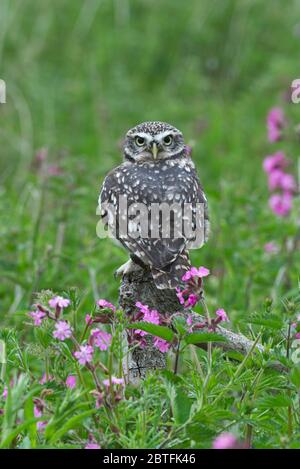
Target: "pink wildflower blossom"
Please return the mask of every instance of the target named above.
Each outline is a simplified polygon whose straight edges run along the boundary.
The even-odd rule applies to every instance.
[[[63,174],[63,172],[61,168],[57,165],[49,165],[47,168],[47,172],[49,176],[59,176]]]
[[[297,190],[297,184],[295,179],[293,175],[291,174],[284,174],[281,179],[281,182],[280,182],[282,190],[288,192],[296,192]]]
[[[196,305],[199,299],[198,295],[194,294],[190,294],[187,300],[187,302],[186,306],[188,307],[192,307]]]
[[[136,305],[140,310],[143,315],[143,321],[154,324],[159,325],[160,323],[160,316],[157,310],[150,310],[148,306],[143,304],[137,301]],[[135,333],[141,336],[143,336],[147,335],[147,332],[138,329],[134,331],[136,332]]]
[[[68,299],[66,299],[60,296],[56,296],[51,299],[50,299],[48,303],[49,303],[50,307],[55,308],[59,307],[57,308],[63,309],[69,306],[70,304],[70,300]]]
[[[91,362],[93,357],[93,349],[91,346],[87,345],[80,347],[80,350],[75,352],[74,355],[77,359],[80,364],[82,365],[86,365],[86,364]]]
[[[272,191],[278,189],[280,189],[286,192],[296,192],[297,190],[297,185],[294,176],[290,174],[285,173],[281,170],[279,169],[275,169],[268,174],[268,180],[269,190]]]
[[[46,428],[47,422],[45,421],[40,421],[38,422],[37,423],[37,430],[40,431],[44,430],[45,426]],[[42,417],[42,412],[35,404],[34,409],[34,416],[37,418]]]
[[[40,326],[42,323],[43,318],[47,315],[43,312],[39,310],[37,310],[29,313],[29,316],[33,318],[34,320],[34,326]]]
[[[180,304],[182,304],[182,306],[185,302],[184,296],[183,295],[183,291],[179,290],[181,289],[177,287],[176,290],[176,295],[179,300]]]
[[[40,381],[38,382],[43,385],[44,384],[48,382],[50,382],[54,380],[54,378],[50,375],[48,375],[48,378],[46,373],[44,373]]]
[[[283,170],[289,163],[283,151],[279,151],[269,156],[268,156],[264,159],[263,166],[265,172],[269,174],[270,173],[275,170]]]
[[[213,445],[213,449],[231,449],[235,448],[237,444],[237,440],[235,436],[231,433],[227,432],[225,432],[221,434],[214,440]]]
[[[5,400],[6,399],[8,394],[8,390],[7,386],[5,386],[3,391],[2,396]]]
[[[268,114],[267,119],[268,138],[270,142],[275,142],[281,139],[282,133],[282,129],[285,125],[285,121],[284,114],[282,109],[277,107],[278,108],[272,108]]]
[[[69,375],[66,380],[66,386],[71,389],[75,388],[76,386],[76,376],[72,375]]]
[[[150,308],[146,305],[144,305],[140,302],[136,302],[136,307],[144,314],[148,313],[149,309]]]
[[[159,314],[157,310],[150,310],[145,313],[144,314],[144,318],[142,319],[146,322],[147,322],[158,325],[160,322],[160,318]]]
[[[229,318],[228,318],[227,314],[224,309],[219,309],[217,310],[216,311],[216,315],[222,320],[220,321],[229,322]]]
[[[111,309],[114,313],[116,310],[115,306],[111,303],[105,300],[105,299],[101,299],[97,301],[97,304],[100,308],[105,309],[103,308],[107,309]]]
[[[124,384],[124,380],[123,378],[119,378],[112,376],[111,378],[111,382],[112,384],[121,385],[123,386]],[[109,379],[105,379],[104,378],[103,383],[105,387],[109,387],[110,385],[110,381]]]
[[[182,280],[184,281],[188,281],[196,277],[197,278],[202,278],[208,276],[210,272],[209,269],[206,268],[202,266],[197,269],[198,268],[193,267],[183,275]]]
[[[86,324],[90,324],[89,325],[91,324],[93,320],[91,315],[87,314],[86,313],[85,320]]]
[[[101,449],[100,445],[96,443],[90,442],[86,444],[85,449]]]
[[[188,315],[187,320],[186,318],[186,323],[188,326],[192,326],[193,322],[192,315]]]
[[[112,339],[112,335],[106,332],[99,329],[94,329],[91,331],[91,335],[94,339],[95,346],[100,347],[98,348],[102,351],[106,351],[111,344]]]
[[[279,252],[279,247],[276,242],[270,241],[264,245],[264,251],[269,254],[275,254]]]
[[[196,305],[196,304],[199,300],[199,295],[198,295],[194,293],[190,293],[186,290],[181,291],[177,286],[176,291],[176,295],[179,300],[180,304],[185,305],[186,308],[192,307]]]
[[[169,348],[170,348],[170,344],[169,342],[162,339],[158,337],[157,336],[154,340],[154,346],[160,350],[160,352],[164,353],[168,352]]]
[[[269,201],[269,205],[274,214],[275,214],[280,217],[286,217],[290,212],[292,208],[292,197],[290,193],[286,192],[282,194],[274,194],[270,197]]]
[[[70,338],[72,334],[72,330],[70,325],[68,322],[64,321],[58,321],[55,325],[55,331],[53,332],[53,336],[57,339],[63,341],[68,338]]]

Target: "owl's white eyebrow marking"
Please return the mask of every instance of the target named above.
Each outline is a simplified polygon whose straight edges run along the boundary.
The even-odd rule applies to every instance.
[[[172,135],[173,136],[174,134],[175,133],[169,130],[166,131],[156,134],[158,135],[155,135],[155,139],[161,141],[164,137],[168,135]]]
[[[146,133],[142,132],[137,132],[133,134],[132,137],[140,137],[144,138],[147,142],[149,142],[153,140],[153,137],[150,135]]]

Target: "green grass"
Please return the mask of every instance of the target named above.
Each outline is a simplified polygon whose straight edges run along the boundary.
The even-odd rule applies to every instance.
[[[117,303],[118,285],[112,273],[126,258],[126,254],[108,240],[99,240],[96,235],[98,193],[105,174],[121,161],[120,142],[126,131],[138,122],[154,119],[169,121],[183,131],[187,142],[194,145],[193,157],[209,201],[212,226],[212,238],[202,250],[192,253],[193,264],[209,266],[213,275],[205,287],[209,308],[224,307],[231,319],[231,327],[253,338],[261,331],[263,341],[277,347],[279,356],[284,348],[282,332],[288,321],[283,303],[286,299],[297,301],[300,254],[296,250],[290,263],[285,248],[276,256],[267,258],[262,248],[267,241],[274,240],[281,245],[295,234],[299,205],[286,220],[277,219],[268,208],[268,191],[262,164],[263,156],[283,148],[292,160],[295,174],[300,145],[295,136],[277,144],[268,144],[266,137],[265,118],[270,107],[282,104],[288,117],[290,132],[298,123],[299,107],[285,102],[284,96],[298,72],[299,4],[291,0],[283,10],[280,0],[269,3],[257,0],[227,1],[133,0],[56,0],[37,2],[30,0],[2,0],[0,8],[0,76],[7,84],[7,104],[0,106],[0,316],[3,336],[7,338],[9,362],[2,375],[6,382],[18,371],[23,373],[11,401],[17,403],[17,392],[24,396],[12,410],[12,416],[1,417],[5,435],[12,435],[9,443],[2,438],[3,446],[35,447],[49,445],[55,447],[82,446],[89,431],[96,432],[97,425],[92,417],[78,417],[77,431],[57,436],[59,418],[82,402],[82,388],[66,395],[60,381],[50,384],[49,404],[56,427],[50,431],[48,440],[37,434],[32,421],[32,398],[43,392],[37,383],[45,367],[45,356],[39,359],[40,338],[34,335],[26,314],[31,308],[35,293],[45,289],[68,294],[75,288],[81,298],[76,320],[82,325],[85,316],[100,296]],[[293,433],[288,435],[286,420],[288,402],[279,401],[286,392],[287,378],[265,368],[262,374],[254,358],[244,368],[230,391],[214,406],[214,400],[238,366],[218,350],[213,350],[213,371],[204,390],[199,367],[206,374],[207,364],[205,351],[184,352],[179,377],[167,372],[149,378],[140,388],[129,390],[127,398],[118,404],[115,415],[107,414],[99,431],[99,442],[104,447],[210,447],[212,439],[227,427],[243,439],[251,425],[254,445],[270,447],[290,447],[299,445],[299,407],[293,387]],[[283,323],[279,332],[267,326],[249,324],[249,317],[265,315],[265,298],[274,295],[273,312]],[[36,151],[47,147],[49,164],[60,166],[61,176],[45,178],[34,164]],[[52,374],[66,378],[54,354],[49,359]],[[177,400],[186,395],[186,415],[176,415]],[[288,275],[283,282],[275,283],[279,270],[288,263]],[[17,416],[29,424],[14,437]],[[119,431],[113,432],[106,421],[113,421]],[[84,408],[77,411],[77,416],[88,410]],[[86,376],[88,390],[93,385]],[[14,405],[6,400],[7,409]]]

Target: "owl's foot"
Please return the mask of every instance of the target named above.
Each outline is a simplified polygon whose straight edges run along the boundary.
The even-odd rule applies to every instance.
[[[115,271],[114,276],[115,278],[124,276],[124,275],[132,273],[137,271],[141,269],[142,268],[130,259],[127,262],[122,265]]]

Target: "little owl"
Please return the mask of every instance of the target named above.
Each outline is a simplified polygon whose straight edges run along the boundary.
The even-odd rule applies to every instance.
[[[141,268],[150,270],[156,286],[161,289],[173,289],[181,285],[183,274],[190,268],[188,250],[201,247],[208,239],[209,227],[207,201],[196,172],[195,166],[185,145],[182,133],[170,124],[162,122],[144,122],[127,131],[123,148],[124,162],[109,173],[105,178],[99,198],[99,203],[102,222],[112,235],[129,253],[131,259],[116,271],[116,275],[124,275]]]

